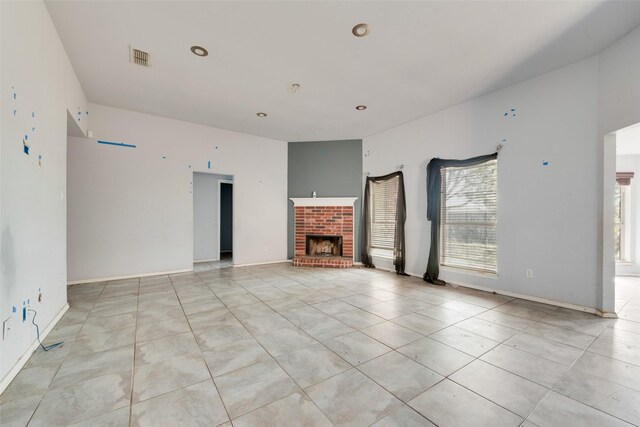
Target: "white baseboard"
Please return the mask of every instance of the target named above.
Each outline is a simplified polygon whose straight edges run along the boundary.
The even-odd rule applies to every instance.
[[[241,264],[236,264],[232,266],[234,267],[241,267],[254,266],[265,265],[283,263],[290,263],[293,261],[290,259],[285,259],[287,260],[272,261],[255,263]]]
[[[459,282],[446,282],[455,287],[462,287],[493,293],[500,295],[508,296],[525,300],[542,303],[555,306],[574,310],[594,314],[606,318],[617,318],[617,314],[613,312],[604,312],[598,309],[565,302],[557,301],[539,297],[502,290],[465,283]],[[422,275],[407,272],[410,276],[422,278]]]
[[[211,259],[197,260],[193,260],[194,264],[201,263],[212,262],[221,260],[218,258],[214,258],[216,259]]]
[[[192,272],[194,268],[185,269],[168,271],[147,273],[131,275],[108,277],[103,278],[87,279],[70,281],[66,284],[70,285],[101,282],[108,281],[127,279],[142,277],[146,277],[162,275],[175,274],[188,272]]]
[[[464,283],[460,283],[446,282],[455,286],[459,286],[507,296],[555,306],[574,310],[594,314],[606,318],[617,318],[616,313],[604,312],[598,309],[575,304],[547,299],[545,298],[528,295],[502,290],[495,289]]]
[[[38,348],[39,344],[37,338],[27,349],[23,355],[18,360],[11,369],[0,382],[0,394],[4,392],[4,391],[28,361],[32,355],[34,351]],[[52,320],[42,331],[40,335],[41,342],[45,340],[47,336],[70,307],[67,303]]]

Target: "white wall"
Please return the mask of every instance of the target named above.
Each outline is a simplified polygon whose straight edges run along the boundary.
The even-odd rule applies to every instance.
[[[44,330],[66,305],[66,156],[67,110],[80,119],[79,126],[86,130],[86,101],[84,95],[44,4],[40,2],[4,2],[0,3],[1,15],[1,83],[2,121],[0,150],[1,154],[0,205],[1,251],[0,312],[3,320],[12,315],[12,306],[16,307],[12,335],[0,343],[0,377],[4,378],[35,341],[36,337],[34,327],[28,322],[22,322],[22,302],[28,299],[37,311],[40,328]],[[23,153],[22,140],[25,134],[29,136],[30,156]],[[37,302],[38,288],[44,293],[42,303]],[[42,158],[41,167],[37,161],[41,154]]]
[[[193,182],[193,189],[194,247],[194,261],[202,261],[219,259],[220,245],[219,227],[218,223],[219,219],[220,207],[219,180],[228,180],[233,177],[223,175],[195,172]]]
[[[479,276],[443,270],[440,276],[448,281],[469,284],[591,307],[598,307],[598,284],[596,260],[597,199],[597,138],[598,100],[597,96],[598,66],[597,57],[586,60],[364,139],[363,171],[369,171],[373,175],[381,175],[394,171],[397,165],[404,164],[407,205],[406,246],[408,272],[420,276],[424,273],[428,256],[430,226],[426,218],[426,165],[431,158],[466,158],[493,152],[500,142],[504,145],[498,159],[498,242],[498,277]],[[534,278],[525,278],[525,269],[534,270]],[[512,108],[516,108],[516,117],[503,115]]]
[[[191,269],[193,260],[193,219],[192,172],[213,172],[234,176],[234,263],[241,264],[286,260],[286,198],[287,144],[282,142],[140,113],[91,104],[92,129],[97,139],[135,144],[138,148],[125,148],[98,144],[95,139],[69,138],[69,281],[78,281]]]

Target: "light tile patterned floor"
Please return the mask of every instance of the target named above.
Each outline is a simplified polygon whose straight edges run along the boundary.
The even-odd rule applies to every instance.
[[[65,341],[64,346],[46,353],[38,350],[0,398],[0,423],[3,427],[28,425],[143,426],[332,426],[520,426],[640,425],[640,279],[622,278],[617,279],[618,321],[569,310],[462,288],[430,286],[417,279],[369,269],[304,269],[285,264],[239,268],[220,268],[220,263],[196,264],[194,273],[78,285],[69,288],[70,309],[49,336],[46,342]]]

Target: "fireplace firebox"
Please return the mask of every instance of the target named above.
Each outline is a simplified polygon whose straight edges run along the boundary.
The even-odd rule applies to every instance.
[[[306,235],[306,255],[311,256],[325,256],[323,257],[337,256],[341,257],[343,255],[342,248],[342,236],[312,235]]]

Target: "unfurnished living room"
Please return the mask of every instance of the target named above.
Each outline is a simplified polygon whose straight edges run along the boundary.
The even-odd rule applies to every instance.
[[[0,0],[0,322],[0,427],[12,426],[277,426],[502,426],[527,427],[640,426],[640,0],[524,1],[230,1]]]

